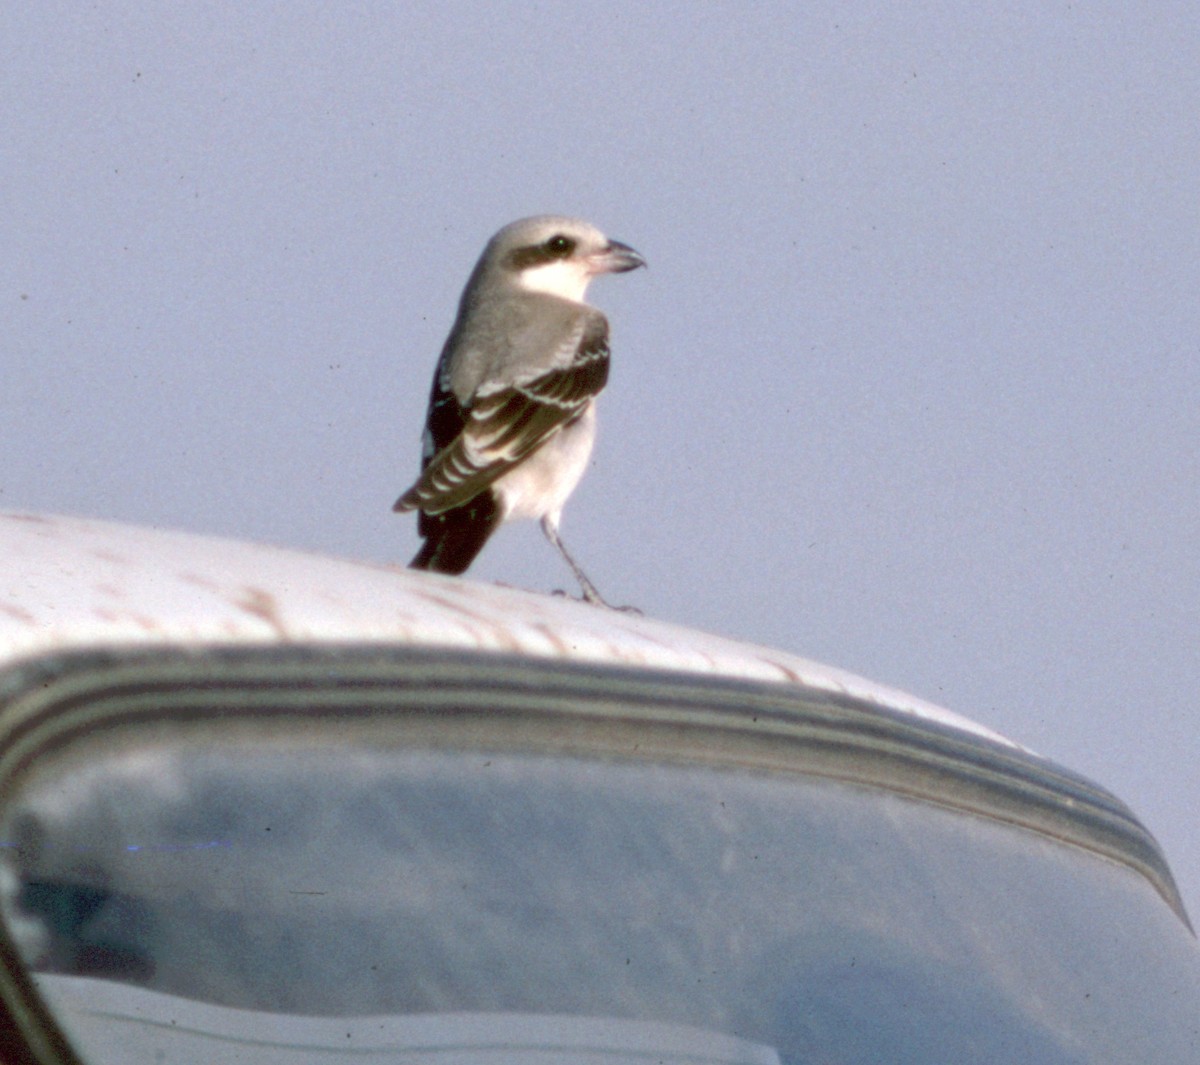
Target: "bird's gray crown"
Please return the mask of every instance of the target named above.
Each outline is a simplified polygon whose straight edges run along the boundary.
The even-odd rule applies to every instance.
[[[510,270],[521,271],[570,258],[577,258],[602,253],[609,243],[604,233],[583,220],[564,216],[542,215],[519,220],[504,227],[492,238],[484,252],[484,259]]]

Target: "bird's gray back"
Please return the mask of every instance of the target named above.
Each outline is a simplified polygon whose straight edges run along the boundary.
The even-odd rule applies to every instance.
[[[582,337],[606,326],[603,314],[595,308],[542,293],[509,290],[502,298],[464,299],[462,309],[444,349],[441,368],[442,380],[465,406],[482,385],[522,383],[550,369],[566,367],[575,357]]]

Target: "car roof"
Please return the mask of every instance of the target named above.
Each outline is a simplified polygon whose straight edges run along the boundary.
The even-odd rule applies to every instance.
[[[0,667],[35,655],[112,646],[290,644],[312,641],[399,644],[415,647],[504,653],[617,667],[649,668],[834,692],[1015,747],[1010,740],[964,717],[896,690],[783,651],[764,648],[568,599],[374,563],[345,560],[281,547],[71,516],[0,512]]]

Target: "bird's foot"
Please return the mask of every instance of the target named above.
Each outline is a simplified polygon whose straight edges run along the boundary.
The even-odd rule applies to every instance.
[[[643,617],[643,611],[635,606],[625,605],[616,606],[607,602],[593,589],[590,594],[586,591],[580,596],[576,597],[571,595],[563,589],[554,589],[551,594],[555,597],[567,599],[573,602],[586,603],[600,608]]]

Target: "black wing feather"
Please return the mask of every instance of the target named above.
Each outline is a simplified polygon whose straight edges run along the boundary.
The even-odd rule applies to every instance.
[[[436,381],[428,431],[436,448],[424,467],[420,479],[394,504],[395,511],[420,510],[425,515],[439,515],[465,505],[534,451],[558,430],[581,415],[588,404],[606,385],[609,367],[608,331],[605,319],[598,313],[585,329],[571,363],[510,385],[482,391],[468,410],[448,400],[437,410],[438,426],[434,426],[436,404],[444,394]],[[449,442],[443,442],[458,418],[463,421]]]

